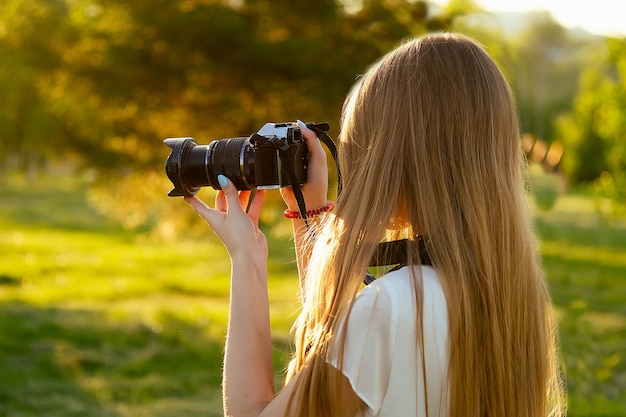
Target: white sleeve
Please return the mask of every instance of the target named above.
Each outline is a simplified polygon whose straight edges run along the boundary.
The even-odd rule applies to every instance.
[[[389,384],[397,325],[397,314],[393,294],[375,282],[364,289],[358,294],[347,322],[347,328],[346,341],[342,364],[339,364],[339,346],[334,346],[330,353],[328,362],[341,371],[349,380],[354,391],[367,405],[374,416],[380,409]],[[340,326],[340,333],[344,329],[346,322]],[[337,343],[342,339],[338,336]]]

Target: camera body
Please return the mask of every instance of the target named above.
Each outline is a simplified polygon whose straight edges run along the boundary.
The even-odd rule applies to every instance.
[[[307,177],[308,149],[299,126],[292,123],[266,123],[258,132],[250,136],[215,140],[206,145],[199,145],[190,137],[165,139],[164,143],[172,150],[166,161],[166,172],[174,187],[167,195],[172,196],[186,196],[196,194],[202,186],[210,186],[215,189],[221,188],[217,180],[218,175],[223,174],[231,180],[238,190],[265,189],[274,189],[292,185],[287,165],[293,165],[293,171],[299,184],[305,184]]]

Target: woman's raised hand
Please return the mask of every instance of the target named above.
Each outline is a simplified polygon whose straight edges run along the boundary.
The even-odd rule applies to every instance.
[[[226,247],[232,260],[239,260],[250,259],[267,261],[268,251],[267,242],[258,225],[259,218],[266,192],[258,189],[246,213],[251,192],[248,190],[238,191],[232,182],[222,175],[218,175],[218,180],[222,189],[218,191],[215,201],[215,208],[212,208],[195,196],[189,196],[184,198],[217,234]]]

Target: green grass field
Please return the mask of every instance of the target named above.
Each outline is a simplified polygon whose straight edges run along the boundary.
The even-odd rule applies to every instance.
[[[207,238],[170,241],[152,238],[146,231],[126,231],[97,214],[86,202],[83,182],[67,177],[41,179],[33,183],[11,176],[0,182],[0,417],[47,416],[115,417],[221,415],[220,373],[227,312],[229,261],[226,253],[207,228]],[[536,224],[543,241],[542,252],[561,327],[561,343],[567,371],[571,416],[626,416],[626,227],[607,226],[595,213],[593,200],[580,195],[564,195],[549,213],[539,212]],[[284,366],[288,355],[288,331],[297,310],[297,278],[289,239],[270,238],[270,286],[277,372]],[[189,210],[181,200],[171,200],[183,210]]]

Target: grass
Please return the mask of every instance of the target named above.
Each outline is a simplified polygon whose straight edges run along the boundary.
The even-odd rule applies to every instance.
[[[229,261],[226,252],[209,231],[206,238],[169,240],[154,239],[145,231],[128,231],[104,219],[86,203],[84,182],[70,177],[44,178],[30,183],[18,177],[7,177],[0,186],[0,415],[13,417],[50,416],[113,417],[221,415],[220,373],[227,314]],[[537,226],[542,239],[542,254],[560,324],[562,349],[567,372],[571,416],[626,416],[626,227],[608,225],[595,213],[592,199],[572,193],[550,202],[551,210],[537,213]],[[289,329],[297,309],[297,281],[290,241],[270,236],[270,286],[276,371],[285,365]],[[206,227],[200,221],[190,227]],[[171,200],[186,210],[183,202]]]
[[[626,228],[622,225],[610,226],[594,212],[594,201],[583,196],[569,195],[561,198],[552,211],[539,216],[537,222],[542,239],[542,255],[559,321],[561,344],[567,375],[571,416],[626,416]]]
[[[207,239],[170,242],[152,239],[145,233],[128,231],[111,224],[92,210],[86,202],[81,182],[69,178],[47,179],[33,184],[13,178],[0,187],[0,409],[0,415],[20,417],[36,416],[146,416],[221,415],[220,370],[226,323],[230,264],[226,252],[207,229]],[[277,329],[275,343],[276,368],[284,367],[287,336],[295,308],[297,283],[288,241],[276,241],[270,264],[273,326]],[[187,211],[183,201],[171,201]]]

